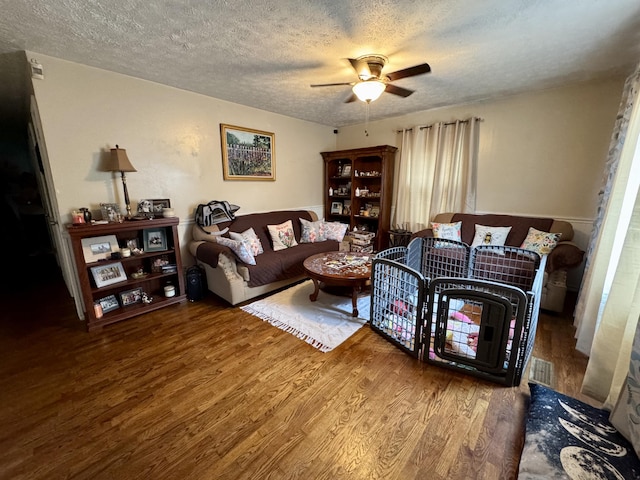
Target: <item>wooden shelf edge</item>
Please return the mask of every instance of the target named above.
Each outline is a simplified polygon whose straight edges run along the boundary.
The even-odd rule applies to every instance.
[[[128,307],[122,307],[117,311],[107,313],[101,318],[87,323],[87,331],[93,331],[98,330],[107,325],[151,312],[172,305],[185,302],[187,298],[186,294],[168,298],[161,297],[150,304],[138,304]]]

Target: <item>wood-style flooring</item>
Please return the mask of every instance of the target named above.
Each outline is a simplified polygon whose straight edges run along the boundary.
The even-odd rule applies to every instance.
[[[298,339],[210,295],[203,301],[178,305],[87,333],[76,317],[74,305],[60,281],[37,284],[37,293],[15,287],[4,290],[0,328],[0,479],[506,479],[516,479],[529,395],[526,378],[519,387],[508,388],[419,362],[410,357],[365,326],[340,347],[324,354]],[[541,314],[534,355],[555,363],[556,390],[578,398],[587,358],[575,351],[570,315]]]

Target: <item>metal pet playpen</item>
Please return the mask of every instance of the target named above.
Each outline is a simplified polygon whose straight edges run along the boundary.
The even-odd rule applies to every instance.
[[[378,253],[372,263],[371,328],[408,353],[428,363],[457,370],[509,386],[518,385],[531,354],[535,337],[545,261],[535,252],[508,246],[480,246],[472,248],[463,243],[437,238],[416,238],[406,246],[393,247]]]

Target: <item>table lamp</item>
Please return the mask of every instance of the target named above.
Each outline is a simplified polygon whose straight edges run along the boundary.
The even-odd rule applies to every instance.
[[[109,163],[107,164],[106,171],[120,172],[123,185],[127,215],[127,219],[131,217],[131,207],[127,188],[125,172],[135,172],[137,171],[132,165],[127,156],[125,149],[120,149],[116,143],[116,148],[111,148],[111,154]]]

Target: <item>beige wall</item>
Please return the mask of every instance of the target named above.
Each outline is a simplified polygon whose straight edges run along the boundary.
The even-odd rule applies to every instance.
[[[71,209],[87,206],[97,213],[101,202],[117,202],[124,208],[122,184],[118,174],[98,171],[105,155],[116,144],[125,149],[137,172],[126,175],[133,209],[142,198],[170,198],[179,218],[190,220],[196,205],[213,199],[226,200],[241,206],[240,213],[290,208],[316,208],[322,205],[322,161],[319,151],[336,149],[336,138],[332,128],[227,102],[150,82],[38,54],[37,58],[45,69],[45,79],[32,81],[42,123],[62,221],[69,221]],[[237,125],[275,133],[276,181],[223,181],[219,123]]]
[[[577,84],[561,88],[508,97],[502,99],[421,112],[370,123],[367,127],[370,136],[364,136],[365,124],[341,128],[338,137],[338,149],[383,144],[399,145],[400,138],[396,131],[403,128],[477,116],[485,120],[480,124],[477,212],[524,214],[591,222],[595,212],[597,195],[599,189],[611,134],[622,92],[623,78]],[[375,113],[375,102],[370,107]],[[410,97],[402,101],[412,101]]]

